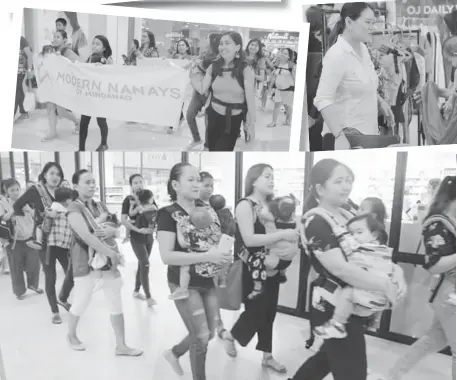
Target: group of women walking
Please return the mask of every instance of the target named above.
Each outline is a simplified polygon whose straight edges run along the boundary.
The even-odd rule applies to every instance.
[[[200,148],[212,151],[233,151],[237,140],[243,135],[247,143],[255,138],[255,131],[257,107],[256,102],[256,93],[259,89],[261,107],[264,111],[270,94],[273,91],[274,107],[273,118],[268,127],[276,127],[282,104],[286,114],[285,124],[290,126],[293,99],[296,65],[296,53],[289,48],[279,49],[277,56],[273,58],[260,39],[251,39],[244,50],[242,36],[235,31],[208,34],[207,46],[201,57],[192,56],[190,45],[186,39],[179,40],[176,45],[176,50],[167,58],[187,60],[193,94],[186,111],[182,110],[179,125],[186,120],[191,132],[192,138],[186,150]],[[66,30],[66,20],[60,17],[56,22],[56,28],[51,45],[45,45],[40,55],[40,59],[49,54],[58,54],[72,61],[98,65],[113,64],[112,50],[108,38],[103,35],[96,35],[92,40],[90,56],[86,57],[80,54],[81,46],[74,46],[70,40]],[[72,112],[56,104],[47,102],[47,111],[50,130],[43,140],[50,141],[58,137],[57,127],[59,118],[69,119],[74,126],[74,133],[79,135],[79,151],[85,151],[89,125],[92,115],[81,115],[79,121]],[[18,72],[18,81],[15,110],[20,109],[20,120],[29,116],[23,107],[24,96],[23,83],[25,78],[34,80],[34,70],[31,49],[22,36]],[[154,34],[147,30],[142,33],[141,42],[133,40],[132,48],[128,54],[123,56],[125,65],[137,65],[139,59],[160,58]],[[101,141],[96,151],[104,151],[108,149],[108,124],[106,118],[96,117],[97,123],[100,129]],[[205,115],[205,138],[201,139],[196,119]],[[166,132],[173,134],[177,126],[169,126]]]
[[[289,229],[267,234],[265,227],[257,215],[258,208],[268,203],[274,193],[274,168],[266,164],[256,164],[247,171],[245,182],[245,194],[235,207],[237,226],[233,251],[213,248],[206,252],[187,252],[179,236],[182,221],[192,215],[197,207],[210,208],[209,199],[215,189],[211,173],[201,172],[190,163],[178,163],[171,169],[167,187],[171,203],[158,211],[156,223],[160,255],[167,268],[167,282],[172,292],[180,286],[181,266],[191,266],[188,297],[174,301],[189,335],[165,352],[164,356],[178,376],[183,374],[179,358],[189,352],[193,380],[206,380],[206,359],[209,342],[217,333],[230,357],[237,357],[238,346],[245,347],[257,335],[257,348],[263,355],[260,364],[271,371],[283,374],[288,369],[274,357],[273,332],[281,280],[277,261],[265,260],[268,275],[262,292],[255,298],[248,297],[255,284],[243,257],[263,252],[268,256],[267,247],[280,241],[298,241],[298,231]],[[119,225],[103,204],[94,200],[96,184],[93,174],[81,169],[72,175],[73,190],[69,193],[62,189],[63,173],[59,165],[52,162],[45,165],[37,183],[20,195],[19,184],[13,180],[3,181],[3,197],[13,210],[1,210],[0,217],[4,220],[15,219],[29,212],[34,216],[35,224],[43,230],[47,219],[59,220],[59,209],[67,216],[46,232],[42,250],[29,249],[28,241],[18,241],[7,247],[14,293],[21,300],[25,292],[23,271],[27,271],[27,286],[38,293],[39,257],[44,267],[46,291],[53,316],[52,323],[59,323],[57,303],[67,309],[69,316],[67,340],[72,349],[82,351],[86,349],[77,333],[78,324],[91,299],[94,288],[100,280],[109,306],[112,326],[116,337],[116,355],[139,356],[143,352],[126,345],[121,292],[122,280],[118,268],[123,259],[116,246],[107,242],[117,236]],[[423,265],[430,273],[439,275],[439,282],[430,301],[436,318],[429,332],[408,348],[386,376],[385,380],[397,380],[427,354],[450,346],[453,356],[453,379],[455,379],[455,175],[444,179],[435,194],[424,222],[423,235],[426,252]],[[341,339],[326,339],[316,354],[305,361],[291,379],[297,380],[319,380],[331,373],[335,380],[366,380],[368,363],[364,333],[368,320],[362,317],[351,316],[346,326],[347,336]],[[337,238],[322,218],[316,217],[304,226],[306,251],[321,278],[331,275],[342,283],[362,289],[386,294],[391,291],[382,279],[345,260]],[[304,209],[319,208],[330,214],[341,226],[346,226],[348,214],[342,211],[347,204],[356,179],[349,167],[333,159],[325,159],[315,164],[310,174],[311,190]],[[146,301],[151,308],[155,304],[149,284],[149,259],[154,241],[152,228],[143,228],[136,224],[132,207],[144,189],[143,179],[139,173],[130,177],[131,194],[123,202],[121,223],[128,229],[132,248],[138,259],[138,267],[133,290],[133,297]],[[211,265],[224,266],[234,260],[242,260],[242,288],[245,308],[231,329],[225,329],[221,317],[213,273],[208,269]],[[315,307],[312,316],[314,326],[326,323],[333,315],[333,306],[326,303]],[[58,299],[55,294],[55,260],[60,262],[66,273],[63,287]],[[65,235],[65,227],[73,235],[69,250],[48,249],[58,241],[56,234]],[[396,299],[402,298],[407,291],[402,271],[393,271]],[[217,217],[212,219],[208,239],[217,239],[222,235],[221,222]],[[73,303],[68,305],[68,296],[73,286]],[[454,306],[447,301],[454,293]],[[67,202],[65,194],[72,194],[71,201]],[[52,229],[57,224],[58,232]]]

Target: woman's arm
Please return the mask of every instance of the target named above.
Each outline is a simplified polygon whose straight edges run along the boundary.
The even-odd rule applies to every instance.
[[[38,191],[35,186],[33,186],[28,189],[17,199],[13,205],[14,210],[17,215],[23,215],[23,209],[26,205],[33,206],[37,206],[37,200],[40,199],[40,195]]]
[[[251,67],[247,66],[244,70],[244,79],[245,95],[249,116],[250,114],[250,121],[253,127],[255,124],[256,109],[255,96],[255,85],[254,72]]]
[[[23,50],[26,55],[27,59],[27,68],[28,70],[32,70],[33,64],[33,55],[30,47],[29,46],[25,46]]]
[[[82,215],[78,212],[69,212],[68,216],[68,220],[71,228],[89,247],[100,253],[104,254],[109,257],[116,257],[117,253],[101,242],[96,236],[92,234],[87,225]]]
[[[440,274],[456,268],[456,264],[455,241],[453,235],[449,232],[444,224],[440,222],[434,222],[423,231],[423,235],[425,246],[425,253],[428,258],[427,263],[422,266],[432,274]]]
[[[200,77],[201,78],[200,74],[194,74],[191,69],[189,77],[193,88],[202,95],[205,95],[209,90],[211,86],[212,82],[212,75],[213,65],[210,65],[207,70],[205,75],[201,81]]]
[[[188,252],[174,251],[174,249],[176,238],[176,234],[172,232],[168,231],[161,230],[157,232],[157,240],[159,244],[159,251],[161,256],[162,262],[166,265],[182,266],[191,265],[208,261],[206,255],[207,257],[207,252],[199,253],[201,252]]]
[[[129,219],[129,216],[125,214],[122,214],[121,217],[121,224],[125,226],[128,229],[135,232],[140,233],[140,229],[138,229],[134,224],[133,225]]]
[[[66,51],[64,55],[64,57],[68,59],[73,62],[77,62],[76,61],[84,63],[85,61],[84,59],[70,49],[66,49]]]
[[[268,245],[273,244],[281,240],[283,240],[281,230],[270,234],[254,234],[254,222],[253,209],[248,201],[241,201],[237,206],[235,210],[235,215],[238,225],[239,230],[243,239],[244,244],[248,247],[259,247]]]

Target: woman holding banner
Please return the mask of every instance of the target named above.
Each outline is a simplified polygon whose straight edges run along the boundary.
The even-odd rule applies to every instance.
[[[47,102],[47,110],[49,125],[49,131],[48,135],[44,137],[43,141],[49,141],[55,139],[57,136],[57,127],[58,117],[65,118],[71,121],[75,126],[75,134],[79,133],[79,124],[74,114],[70,111],[54,103]],[[73,62],[82,60],[68,45],[68,36],[65,30],[57,30],[54,35],[52,46],[57,54],[66,58]],[[43,58],[50,53],[50,46],[44,46],[40,57]]]
[[[104,35],[97,35],[93,38],[92,45],[92,55],[88,58],[87,63],[95,63],[96,65],[113,64],[112,51],[109,41]],[[92,116],[85,115],[81,115],[79,138],[79,151],[85,151],[85,146],[88,133],[89,124]],[[101,137],[101,143],[95,151],[104,151],[108,149],[107,139],[108,137],[108,126],[106,118],[97,117],[97,123],[100,129]]]
[[[137,58],[159,58],[159,54],[157,49],[156,46],[155,37],[153,33],[149,31],[144,31],[142,34],[141,41],[141,45],[137,55]]]
[[[190,78],[193,86],[202,95],[211,90],[212,95],[211,102],[207,109],[208,121],[208,145],[209,151],[233,151],[240,132],[242,122],[246,119],[247,141],[255,138],[255,120],[256,116],[254,72],[245,59],[245,55],[242,49],[243,43],[241,35],[233,31],[223,33],[220,41],[219,48],[220,57],[213,62],[206,72],[205,78],[201,81],[197,74],[191,72]]]

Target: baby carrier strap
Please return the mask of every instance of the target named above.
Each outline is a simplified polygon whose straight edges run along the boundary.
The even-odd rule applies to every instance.
[[[75,201],[78,202],[82,207],[82,214],[89,228],[89,229],[92,233],[96,231],[101,230],[101,226],[100,225],[96,220],[92,213],[85,203],[84,203],[79,199]],[[99,207],[96,202],[95,206],[98,208]]]
[[[319,216],[328,224],[338,241],[341,250],[346,261],[348,260],[348,256],[350,253],[347,246],[344,243],[346,237],[349,233],[346,229],[342,228],[334,216],[325,210],[319,207],[315,207],[305,213],[302,219],[302,222],[306,223],[306,220],[314,216]],[[315,256],[314,252],[307,247],[307,243],[306,241],[302,243],[311,259],[311,262],[315,270],[322,278],[321,282],[325,288],[332,287],[325,283],[328,281],[336,283],[339,287],[348,285],[343,281],[329,272],[319,261]],[[352,212],[340,207],[340,211],[348,220],[354,216]]]
[[[37,183],[35,186],[41,198],[44,208],[50,208],[53,202],[48,192],[45,188],[41,183]]]

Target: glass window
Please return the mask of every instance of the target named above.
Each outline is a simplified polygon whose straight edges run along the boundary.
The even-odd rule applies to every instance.
[[[28,161],[29,165],[29,181],[37,182],[39,174],[41,173],[42,169],[47,162],[54,162],[55,160],[54,152],[35,152],[29,151],[31,152],[27,152]]]
[[[424,253],[423,244],[419,245],[421,241],[421,222],[432,199],[433,194],[440,182],[446,175],[456,175],[456,153],[433,151],[427,153],[427,160],[424,160],[423,152],[416,150],[408,153],[403,209],[403,219],[401,225],[400,246],[399,251],[409,253]],[[415,266],[411,264],[401,263],[408,285],[409,290],[405,300],[395,307],[392,314],[391,331],[409,336],[418,337],[423,335],[431,325],[434,314],[428,303],[430,282],[431,278],[429,273],[419,266]]]
[[[14,152],[13,154],[14,166],[14,174],[15,178],[19,183],[22,189],[23,187],[24,189],[26,182],[25,170],[24,163],[24,153],[22,152]]]
[[[2,179],[6,179],[11,178],[11,172],[10,163],[9,152],[2,152],[0,153],[1,167],[1,171]]]
[[[291,193],[297,198],[300,203],[297,208],[297,215],[301,214],[304,186],[304,177],[305,153],[263,153],[259,152],[253,153],[243,153],[243,197],[244,195],[244,180],[250,167],[258,163],[263,163],[270,164],[274,169],[275,194],[279,196],[286,195]],[[301,258],[298,254],[293,260],[287,271],[287,275],[288,281],[280,287],[279,305],[295,309],[297,305],[299,286],[300,262]]]
[[[214,177],[214,194],[218,194],[223,195],[226,200],[226,207],[230,209],[234,213],[235,197],[235,159],[236,157],[234,153],[222,153],[202,152],[200,153],[189,153],[189,163],[197,167],[201,171],[207,171]]]
[[[75,154],[72,152],[61,152],[63,153],[59,153],[60,164],[63,170],[64,174],[64,178],[70,182],[71,184],[72,177],[75,171]]]

